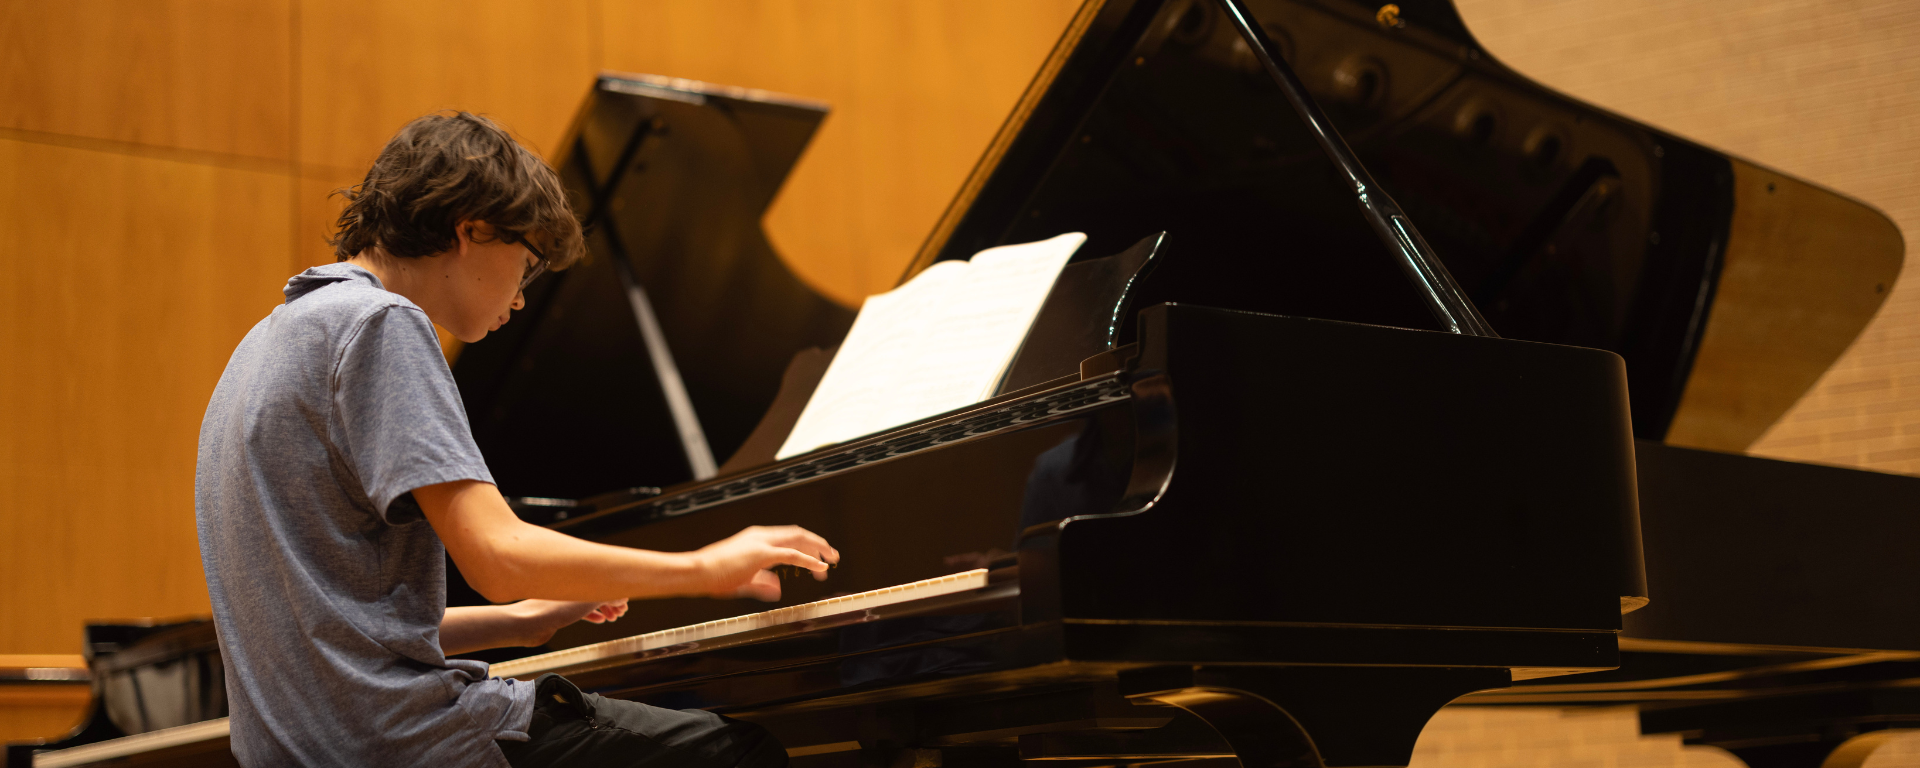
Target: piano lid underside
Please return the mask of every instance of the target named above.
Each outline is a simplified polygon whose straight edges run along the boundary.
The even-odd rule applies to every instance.
[[[1447,37],[1413,28],[1386,35],[1358,5],[1252,0],[1251,7],[1380,184],[1409,212],[1457,279],[1503,336],[1613,350],[1628,358],[1638,434],[1662,435],[1684,384],[1695,336],[1731,207],[1730,172],[1724,157],[1539,89]],[[1090,235],[1081,257],[1107,256],[1156,231],[1169,232],[1164,262],[1140,290],[1137,307],[1168,301],[1416,328],[1436,328],[1420,300],[1365,223],[1339,176],[1212,2],[1114,0],[1105,5],[1048,92],[1025,121],[977,196],[964,204],[951,237],[930,245],[940,258],[964,258],[980,248],[1078,230]]]

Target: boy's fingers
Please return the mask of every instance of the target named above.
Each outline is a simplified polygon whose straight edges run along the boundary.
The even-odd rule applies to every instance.
[[[799,550],[787,548],[777,550],[773,553],[774,558],[768,565],[783,564],[801,567],[819,574],[824,573],[829,566],[826,562],[816,557]]]
[[[833,561],[838,561],[838,553],[824,538],[806,529],[796,526],[791,526],[780,538],[776,545],[808,552],[820,553],[829,556]]]

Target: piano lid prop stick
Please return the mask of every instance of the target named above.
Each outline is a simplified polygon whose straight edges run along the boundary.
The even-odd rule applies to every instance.
[[[1454,333],[1490,337],[1499,337],[1460,288],[1405,213],[1375,181],[1311,97],[1290,67],[1274,53],[1276,48],[1241,0],[1216,0],[1323,149],[1346,176],[1362,210],[1377,235],[1398,257],[1397,261],[1444,329]]]

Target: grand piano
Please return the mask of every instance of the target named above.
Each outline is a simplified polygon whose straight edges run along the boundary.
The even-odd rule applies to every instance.
[[[1338,342],[1351,357],[1317,357],[1283,325],[1309,318],[1409,329],[1444,330],[1354,205],[1350,179],[1297,117],[1226,5],[1204,2],[1089,2],[906,273],[997,245],[1083,230],[1090,240],[1062,283],[1080,285],[1158,237],[1138,281],[1079,304],[1125,305],[1039,324],[1024,356],[1006,386],[1015,403],[1056,391],[1078,357],[1093,354],[1072,386],[1106,370],[1164,372],[1179,456],[1162,505],[1139,515],[1143,533],[1102,542],[1131,552],[1148,545],[1182,565],[1145,572],[1107,564],[1096,577],[1062,566],[1050,592],[1036,585],[1033,547],[1075,545],[1006,534],[1036,521],[1137,507],[1142,428],[1113,408],[922,453],[865,463],[886,437],[825,453],[855,467],[781,491],[811,465],[769,462],[838,333],[789,338],[784,380],[773,357],[757,361],[760,396],[693,408],[725,470],[715,477],[644,399],[624,421],[599,398],[558,405],[487,396],[509,385],[544,392],[578,379],[578,354],[527,341],[469,348],[457,366],[487,455],[568,443],[582,450],[501,469],[509,493],[570,499],[633,486],[668,487],[668,493],[528,504],[526,514],[587,537],[642,546],[689,547],[746,522],[781,519],[818,527],[855,554],[824,588],[795,583],[793,601],[905,582],[971,566],[1014,568],[1024,627],[1057,618],[1072,634],[1096,622],[1246,621],[1263,627],[1482,626],[1465,617],[1386,618],[1396,600],[1444,606],[1450,570],[1482,556],[1503,565],[1525,553],[1581,554],[1631,585],[1633,546],[1546,534],[1533,520],[1492,521],[1490,511],[1560,506],[1581,494],[1494,445],[1608,445],[1594,432],[1473,437],[1392,406],[1485,362],[1430,375],[1399,368],[1408,355],[1353,336]],[[1447,2],[1370,3],[1249,2],[1251,16],[1377,181],[1423,232],[1468,300],[1500,337],[1613,351],[1624,359],[1652,605],[1624,617],[1619,669],[1572,676],[1519,666],[1513,684],[1458,699],[1474,705],[1640,703],[1645,730],[1727,748],[1754,765],[1813,765],[1858,734],[1920,723],[1908,691],[1920,623],[1892,606],[1920,606],[1920,574],[1895,551],[1917,524],[1901,511],[1920,480],[1737,456],[1810,387],[1876,311],[1902,262],[1899,233],[1876,211],[1805,182],[1541,89],[1484,54]],[[1186,718],[1154,731],[1121,732],[1113,692],[1140,706],[1156,664],[1206,669],[1201,656],[1153,655],[1142,638],[1128,668],[1099,683],[1105,705],[1078,705],[1068,723],[1012,723],[970,742],[931,720],[1006,705],[1004,694],[904,686],[884,694],[808,689],[828,662],[796,652],[790,672],[757,674],[712,662],[613,665],[585,677],[617,695],[724,709],[769,722],[812,759],[854,750],[933,749],[954,760],[995,743],[1025,759],[1138,762],[1235,754]],[[687,270],[697,282],[781,280],[784,298],[697,305],[663,338],[681,374],[741,384],[731,344],[701,332],[718,312],[739,323],[763,311],[820,318],[838,314],[759,249],[752,270],[667,244],[687,239],[605,221],[607,270]],[[595,112],[579,128],[569,180],[601,206],[657,198],[678,179],[630,178],[598,157],[673,150]],[[1338,664],[1242,623],[1207,639],[1187,624],[1174,640],[1238,645],[1248,666],[1332,675]],[[1157,335],[1162,327],[1219,310],[1250,325],[1210,350]],[[847,731],[899,696],[939,699],[906,736]],[[681,626],[751,609],[691,601],[650,607],[642,629]],[[1035,597],[1079,589],[1124,608],[1031,607]],[[1220,543],[1275,534],[1299,549],[1264,558]],[[629,346],[627,394],[666,389]],[[1213,391],[1170,359],[1230,361]],[[636,629],[581,627],[554,645],[583,648]],[[1304,687],[1383,702],[1381,685],[1328,681]],[[1379,718],[1364,738],[1401,744],[1419,729]],[[1455,391],[1413,410],[1468,414],[1470,395]],[[1044,708],[1081,695],[1023,681]],[[568,437],[583,422],[616,436],[592,445]],[[555,275],[556,293],[615,279]],[[678,294],[682,281],[631,280],[656,296]],[[553,332],[545,321],[518,332],[591,338],[587,325]],[[1382,534],[1420,541],[1381,560]],[[656,102],[667,123],[694,119],[680,103]],[[1379,525],[1341,527],[1377,500]],[[1208,432],[1214,419],[1242,420],[1235,439]],[[1312,376],[1339,383],[1312,393],[1291,388]],[[609,75],[595,99],[629,86]],[[1449,464],[1471,454],[1486,475]],[[1253,561],[1257,589],[1238,584]],[[1345,589],[1377,576],[1377,591]]]
[[[591,691],[668,706],[708,708],[767,724],[801,764],[929,766],[1045,760],[1067,767],[1159,762],[1320,766],[1405,766],[1424,721],[1445,704],[1645,702],[1644,728],[1731,747],[1754,764],[1811,765],[1856,734],[1920,721],[1920,709],[1896,697],[1920,648],[1912,614],[1836,615],[1804,581],[1733,557],[1698,565],[1726,536],[1748,551],[1798,557],[1820,588],[1870,592],[1869,605],[1914,604],[1916,571],[1897,560],[1846,555],[1847,531],[1912,531],[1894,508],[1918,480],[1829,468],[1776,466],[1736,455],[1804,391],[1873,315],[1900,265],[1901,240],[1883,216],[1838,195],[1542,89],[1485,55],[1445,0],[1380,7],[1337,0],[1088,0],[908,270],[1070,230],[1087,233],[998,396],[976,406],[784,460],[772,456],[853,317],[787,271],[758,221],[825,111],[813,102],[665,78],[605,74],[572,130],[560,172],[588,211],[590,260],[532,284],[518,321],[460,353],[454,366],[481,449],[521,515],[577,536],[654,549],[691,549],[753,523],[799,523],[827,535],[845,558],[827,582],[792,579],[779,606],[704,600],[653,601],[614,626],[576,626],[532,654],[494,653],[498,675],[561,671]],[[1869,504],[1823,509],[1829,533],[1810,557],[1792,521],[1823,495],[1872,487]],[[1764,526],[1718,492],[1771,487]],[[82,755],[40,752],[39,764],[87,764]],[[1783,331],[1768,313],[1813,319]]]

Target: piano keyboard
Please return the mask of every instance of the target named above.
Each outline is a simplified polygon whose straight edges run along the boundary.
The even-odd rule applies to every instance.
[[[982,588],[987,585],[987,569],[976,569],[936,578],[794,606],[644,634],[515,660],[492,665],[490,673],[498,677],[525,677],[618,657],[755,630],[786,625],[916,600]]]
[[[977,569],[931,579],[784,608],[634,636],[492,665],[490,674],[500,677],[524,677],[655,649],[850,613],[987,587],[987,569]],[[34,768],[64,768],[91,765],[132,755],[212,741],[228,736],[228,719],[214,720],[35,755]]]

